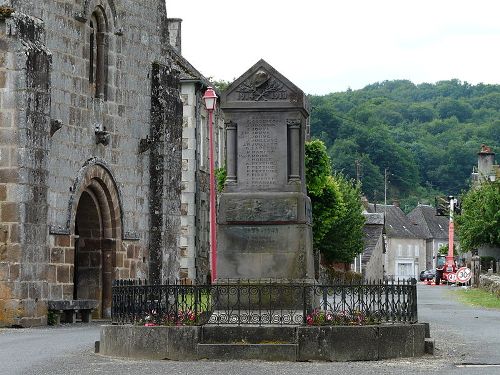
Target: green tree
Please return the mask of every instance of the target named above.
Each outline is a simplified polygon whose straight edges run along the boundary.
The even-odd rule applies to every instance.
[[[333,178],[339,188],[341,194],[343,206],[333,224],[328,230],[319,246],[319,251],[323,254],[325,259],[330,262],[350,262],[364,250],[363,229],[365,221],[361,199],[360,185],[351,180],[346,178],[341,174],[335,174]]]
[[[461,122],[465,121],[471,117],[473,112],[473,108],[467,103],[461,100],[451,99],[446,99],[438,103],[437,108],[436,108],[441,118],[444,119],[454,116]]]
[[[464,251],[469,251],[483,245],[500,246],[500,181],[485,181],[478,187],[473,187],[463,195],[462,202],[462,213],[457,219],[461,249]]]
[[[440,247],[439,247],[438,251],[440,255],[448,255],[449,247],[449,246],[450,245],[446,244]],[[457,249],[454,243],[453,250],[453,256],[457,256]]]
[[[326,148],[323,142],[319,140],[313,140],[306,143],[305,150],[305,160],[306,178],[308,194],[312,203],[313,229],[313,246],[316,248],[321,242],[330,227],[338,217],[340,212],[343,208],[342,198],[338,188],[331,178],[331,168],[330,161],[326,152]]]
[[[331,166],[329,158],[327,154],[325,144],[317,138],[306,143],[305,148],[305,163],[307,187],[309,195],[321,195],[324,188],[327,183],[328,178],[331,174]]]
[[[315,249],[320,251],[327,261],[349,262],[363,250],[363,231],[364,219],[360,197],[360,187],[340,174],[331,175],[331,165],[324,143],[318,139],[306,143],[306,153],[305,157],[306,169],[306,177],[308,193],[312,203],[313,227],[313,245]]]
[[[232,82],[224,80],[217,80],[212,78],[214,77],[209,77],[208,79],[212,84],[216,90],[216,91],[221,92],[227,89],[227,88]]]

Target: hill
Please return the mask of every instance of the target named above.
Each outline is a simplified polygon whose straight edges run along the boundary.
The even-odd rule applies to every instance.
[[[309,97],[311,105],[311,135],[325,142],[335,170],[340,171],[352,178],[360,177],[364,194],[372,201],[382,201],[384,197],[384,175],[386,168],[388,175],[388,199],[401,199],[401,207],[408,211],[419,202],[431,202],[436,194],[457,194],[468,187],[472,166],[477,165],[477,153],[484,142],[498,152],[500,148],[500,85],[477,84],[473,85],[457,80],[441,81],[434,84],[424,83],[416,85],[406,79],[372,84],[362,89]]]

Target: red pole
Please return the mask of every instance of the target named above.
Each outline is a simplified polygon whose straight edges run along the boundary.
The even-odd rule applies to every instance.
[[[447,267],[451,267],[452,271],[450,272],[454,272],[454,216],[454,202],[455,204],[454,198],[450,196],[449,199],[450,199],[449,214],[449,237],[448,250],[448,254],[446,257],[447,272],[449,272]]]
[[[212,283],[216,280],[217,276],[216,257],[217,246],[216,241],[216,207],[215,184],[214,162],[213,147],[214,147],[213,140],[213,110],[209,110],[209,141],[210,145],[209,149],[210,175],[210,237],[211,259],[211,279]]]
[[[453,265],[454,253],[453,255],[454,237],[454,224],[452,220],[450,220],[449,225],[449,244],[448,255],[446,256],[447,264],[451,266]]]

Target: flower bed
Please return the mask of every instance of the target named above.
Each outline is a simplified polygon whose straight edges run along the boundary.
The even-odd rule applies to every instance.
[[[174,312],[159,314],[154,310],[142,318],[137,319],[136,325],[142,325],[150,327],[153,326],[184,326],[201,325],[206,323],[209,319],[210,313],[206,311],[199,312],[195,312],[189,309],[187,310],[181,310]]]

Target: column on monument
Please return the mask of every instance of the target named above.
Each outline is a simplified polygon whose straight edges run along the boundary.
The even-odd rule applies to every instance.
[[[288,178],[289,182],[294,181],[300,181],[300,150],[301,152],[300,143],[300,135],[301,121],[297,119],[293,119],[291,120],[287,120],[288,133],[289,145],[288,155],[289,161],[289,173]]]
[[[227,157],[226,161],[227,169],[227,177],[226,179],[227,183],[237,183],[236,166],[236,153],[237,131],[237,125],[232,121],[230,121],[225,124],[226,126],[226,139]]]

